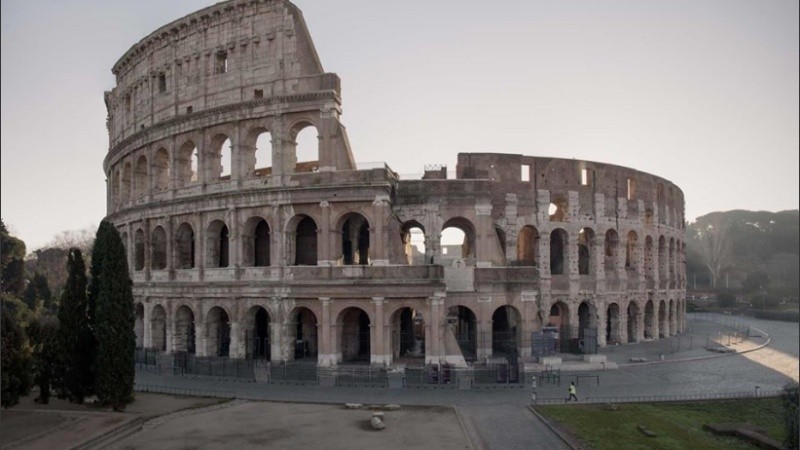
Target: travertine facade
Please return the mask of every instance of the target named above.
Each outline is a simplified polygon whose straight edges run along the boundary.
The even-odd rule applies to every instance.
[[[285,0],[232,0],[211,6],[164,26],[133,46],[113,67],[118,86],[106,94],[110,148],[103,165],[108,181],[108,217],[119,227],[127,247],[136,300],[138,345],[174,352],[236,357],[267,357],[276,362],[308,357],[325,366],[353,361],[384,365],[413,361],[462,363],[510,353],[497,342],[515,342],[515,356],[530,356],[530,334],[548,325],[560,327],[562,339],[577,338],[596,328],[599,346],[674,335],[684,329],[685,295],[683,193],[667,180],[623,167],[586,161],[484,153],[458,154],[457,179],[447,179],[446,170],[428,170],[422,180],[404,180],[386,166],[358,171],[341,122],[340,78],[323,71],[299,9]],[[295,139],[308,126],[317,130],[319,146],[315,161],[298,161]],[[459,255],[444,254],[441,232],[454,226],[466,235]],[[270,167],[259,167],[257,143],[266,132],[271,137]],[[413,227],[424,232],[425,255],[414,255],[409,239]]]

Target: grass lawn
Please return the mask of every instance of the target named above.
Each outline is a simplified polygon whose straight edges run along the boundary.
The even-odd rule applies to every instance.
[[[783,427],[783,411],[780,398],[749,399],[677,403],[615,404],[616,411],[609,405],[594,404],[588,405],[542,406],[535,407],[542,415],[561,426],[592,447],[598,449],[747,449],[756,448],[734,437],[718,437],[702,429],[703,424],[729,422],[747,422],[766,429],[771,437],[783,442],[785,434]],[[657,434],[657,437],[647,437],[636,428],[640,424]]]

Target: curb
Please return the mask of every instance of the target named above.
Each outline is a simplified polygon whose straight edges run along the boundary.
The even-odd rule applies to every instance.
[[[471,449],[476,450],[489,450],[490,447],[484,442],[477,429],[474,429],[474,427],[467,427],[466,420],[455,405],[452,408],[456,415],[458,422],[469,442]],[[479,442],[476,442],[476,440],[472,435],[470,431],[472,429],[477,436]]]
[[[573,450],[580,450],[580,447],[578,447],[571,441],[573,440],[566,437],[566,436],[539,413],[535,409],[533,406],[529,405],[528,404],[527,409],[532,412],[537,419],[539,420],[559,438],[566,445]]]

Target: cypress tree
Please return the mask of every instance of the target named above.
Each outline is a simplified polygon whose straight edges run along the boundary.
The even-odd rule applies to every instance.
[[[64,365],[60,367],[60,382],[59,386],[61,394],[73,402],[82,403],[84,398],[93,392],[93,380],[92,373],[93,355],[91,351],[93,339],[88,310],[86,287],[87,285],[86,270],[81,251],[76,248],[71,248],[68,255],[68,278],[63,291],[60,303],[58,315],[60,326],[58,332],[58,340],[61,354]]]
[[[48,404],[51,394],[52,387],[61,385],[59,378],[63,372],[59,370],[62,362],[62,355],[60,351],[58,320],[53,316],[44,316],[29,325],[28,334],[33,350],[33,381],[39,388],[39,396],[34,400],[38,403]]]
[[[134,330],[134,312],[131,280],[129,276],[124,247],[119,233],[111,223],[104,220],[99,227],[95,244],[102,251],[93,251],[92,267],[97,263],[97,270],[92,280],[94,300],[94,329],[97,346],[95,390],[100,401],[118,411],[123,410],[126,404],[133,400],[135,335]]]

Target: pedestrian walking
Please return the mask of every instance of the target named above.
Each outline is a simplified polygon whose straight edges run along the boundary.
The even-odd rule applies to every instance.
[[[537,381],[536,376],[532,376],[532,387],[531,400],[531,404],[532,406],[536,404],[536,400],[537,394],[536,390],[537,386]]]
[[[574,382],[570,382],[569,388],[569,396],[567,400],[567,401],[571,401],[573,399],[577,402],[578,400],[576,394],[577,390],[575,385]]]

